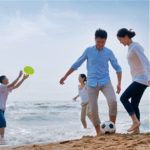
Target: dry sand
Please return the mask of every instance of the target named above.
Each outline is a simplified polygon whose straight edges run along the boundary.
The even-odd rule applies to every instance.
[[[94,137],[86,136],[79,140],[66,141],[57,143],[49,144],[37,144],[29,146],[24,146],[8,148],[1,148],[0,146],[0,150],[150,150],[150,133],[146,133],[148,134],[131,135],[127,134],[122,134],[106,135],[102,135],[98,137]]]

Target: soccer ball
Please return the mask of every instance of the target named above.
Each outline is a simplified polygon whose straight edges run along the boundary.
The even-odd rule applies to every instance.
[[[103,134],[108,134],[115,133],[116,129],[115,124],[113,122],[109,121],[105,121],[105,122],[101,124],[101,130]]]

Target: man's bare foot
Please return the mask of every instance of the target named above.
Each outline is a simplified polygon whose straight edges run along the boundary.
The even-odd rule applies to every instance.
[[[95,126],[97,136],[101,135],[102,134],[101,130],[100,125],[96,125],[98,126]]]
[[[102,134],[102,132],[98,132],[100,133],[97,133],[96,137],[103,135]]]
[[[127,132],[131,132],[134,131],[139,128],[140,124],[140,122],[134,122],[132,126],[130,126],[132,127],[128,129]]]

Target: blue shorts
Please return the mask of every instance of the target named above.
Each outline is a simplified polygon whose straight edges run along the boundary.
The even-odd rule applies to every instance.
[[[0,110],[0,128],[5,128],[6,126],[6,122],[5,118],[4,111]]]

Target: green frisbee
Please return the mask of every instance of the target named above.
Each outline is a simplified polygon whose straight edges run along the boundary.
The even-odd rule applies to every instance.
[[[24,72],[28,75],[33,75],[34,74],[34,70],[33,67],[29,66],[25,66],[27,67],[24,67]]]

